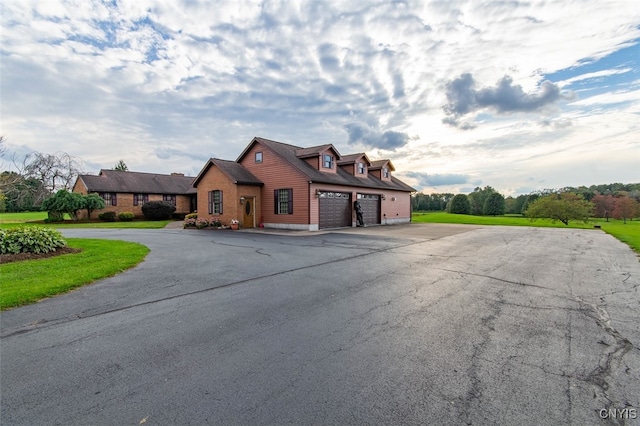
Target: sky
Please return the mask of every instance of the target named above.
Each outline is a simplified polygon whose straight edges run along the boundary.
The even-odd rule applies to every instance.
[[[12,168],[9,156],[19,157],[33,151],[48,153],[64,152],[78,159],[85,173],[96,174],[103,168],[113,168],[121,158],[132,171],[159,173],[181,172],[195,177],[210,157],[235,160],[255,135],[304,147],[332,143],[342,155],[365,152],[371,160],[391,159],[396,176],[423,193],[469,193],[476,187],[491,186],[506,196],[526,194],[536,190],[594,184],[640,182],[640,9],[636,0],[526,1],[415,1],[319,0],[315,1],[93,0],[7,0],[0,3],[0,133],[7,141],[3,169]]]

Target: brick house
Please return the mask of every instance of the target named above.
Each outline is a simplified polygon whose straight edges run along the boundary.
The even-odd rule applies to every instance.
[[[355,200],[361,204],[365,225],[402,223],[411,222],[411,193],[416,190],[391,175],[395,169],[390,160],[370,161],[365,152],[342,156],[333,145],[327,144],[305,148],[266,139],[255,137],[234,162],[210,158],[193,182],[197,192],[199,217],[218,216],[225,225],[237,218],[243,227],[261,226],[272,228],[307,230],[356,226]]]
[[[178,173],[173,173],[169,175],[102,169],[98,175],[79,175],[72,190],[82,194],[97,193],[104,199],[106,207],[98,213],[112,211],[117,213],[126,212],[131,212],[137,217],[142,217],[142,205],[149,201],[167,201],[176,205],[176,213],[186,214],[194,211],[196,204],[196,189],[191,186],[194,178]],[[80,211],[80,219],[86,219],[87,211]],[[98,212],[93,213],[97,218]]]

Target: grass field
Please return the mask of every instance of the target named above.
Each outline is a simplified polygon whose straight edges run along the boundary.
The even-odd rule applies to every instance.
[[[640,220],[628,221],[625,225],[622,220],[618,220],[610,219],[608,223],[605,219],[590,219],[587,223],[581,222],[570,222],[568,226],[561,223],[545,219],[540,219],[533,221],[521,216],[479,216],[455,214],[440,212],[414,212],[412,216],[412,221],[420,223],[450,223],[484,225],[521,226],[594,229],[594,226],[600,226],[602,230],[627,244],[635,251],[640,253]]]
[[[137,243],[113,240],[75,239],[69,238],[67,242],[69,247],[81,249],[80,253],[62,255],[50,258],[9,263],[0,265],[0,310],[32,303],[44,298],[66,292],[99,279],[115,275],[140,263],[150,250],[146,247]]]
[[[61,223],[44,224],[43,220],[47,217],[47,212],[22,212],[18,213],[0,213],[0,228],[8,228],[26,224],[31,225],[44,225],[56,228],[127,228],[150,229],[157,229],[164,228],[171,220],[155,221],[149,221],[139,220],[128,222],[123,221],[109,222],[98,222],[72,221],[67,215],[65,221]]]

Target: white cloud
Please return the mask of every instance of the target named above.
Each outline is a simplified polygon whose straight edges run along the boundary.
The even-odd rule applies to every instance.
[[[509,2],[481,3],[470,1],[431,2],[255,1],[178,1],[124,0],[116,2],[25,1],[3,4],[1,61],[2,131],[11,141],[43,152],[65,150],[93,165],[109,167],[123,156],[131,169],[150,171],[199,170],[198,155],[235,158],[252,136],[259,135],[302,145],[332,142],[342,152],[389,147],[379,155],[390,156],[399,169],[425,176],[465,175],[495,187],[515,188],[531,185],[524,177],[538,173],[522,159],[554,151],[572,168],[580,140],[594,131],[588,117],[597,116],[600,124],[618,130],[608,134],[610,144],[624,146],[628,138],[628,109],[638,109],[638,91],[628,85],[548,110],[534,109],[506,117],[475,109],[466,119],[476,127],[464,132],[442,124],[447,82],[469,72],[481,88],[491,88],[506,75],[512,78],[511,88],[520,87],[521,94],[532,97],[542,85],[542,75],[596,61],[640,38],[640,10],[610,1],[585,1],[579,5],[563,2],[521,4]],[[552,84],[559,87],[577,82],[587,83],[614,76],[637,76],[636,64],[580,74]],[[366,129],[369,141],[353,139],[353,128]],[[608,115],[607,107],[624,103],[622,116]],[[600,180],[621,180],[607,175]],[[523,170],[513,170],[514,160]]]

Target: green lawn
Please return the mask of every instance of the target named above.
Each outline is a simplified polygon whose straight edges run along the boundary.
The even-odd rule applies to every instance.
[[[630,246],[635,251],[640,253],[640,220],[628,221],[625,225],[622,220],[618,220],[610,219],[608,223],[605,219],[590,219],[587,223],[581,222],[570,222],[568,226],[557,221],[555,222],[545,219],[540,219],[532,221],[527,218],[520,216],[509,215],[505,216],[479,216],[455,214],[440,212],[414,212],[412,216],[412,221],[419,223],[450,223],[484,225],[521,226],[591,229],[598,225],[604,231]]]
[[[150,229],[158,229],[163,228],[172,220],[154,221],[137,220],[128,222],[124,221],[108,222],[97,222],[73,221],[68,218],[64,222],[47,224],[43,222],[47,216],[47,212],[22,212],[20,213],[0,213],[0,228],[7,228],[24,225],[44,225],[56,228],[127,228]]]
[[[21,212],[19,213],[0,213],[0,224],[13,223],[19,223],[39,221],[43,221],[47,216],[47,212]]]
[[[112,276],[136,265],[142,261],[150,250],[141,244],[116,240],[74,239],[68,238],[67,242],[69,247],[83,249],[80,253],[62,255],[44,259],[17,262],[0,265],[0,310],[32,303],[44,298],[53,296],[106,277]]]

